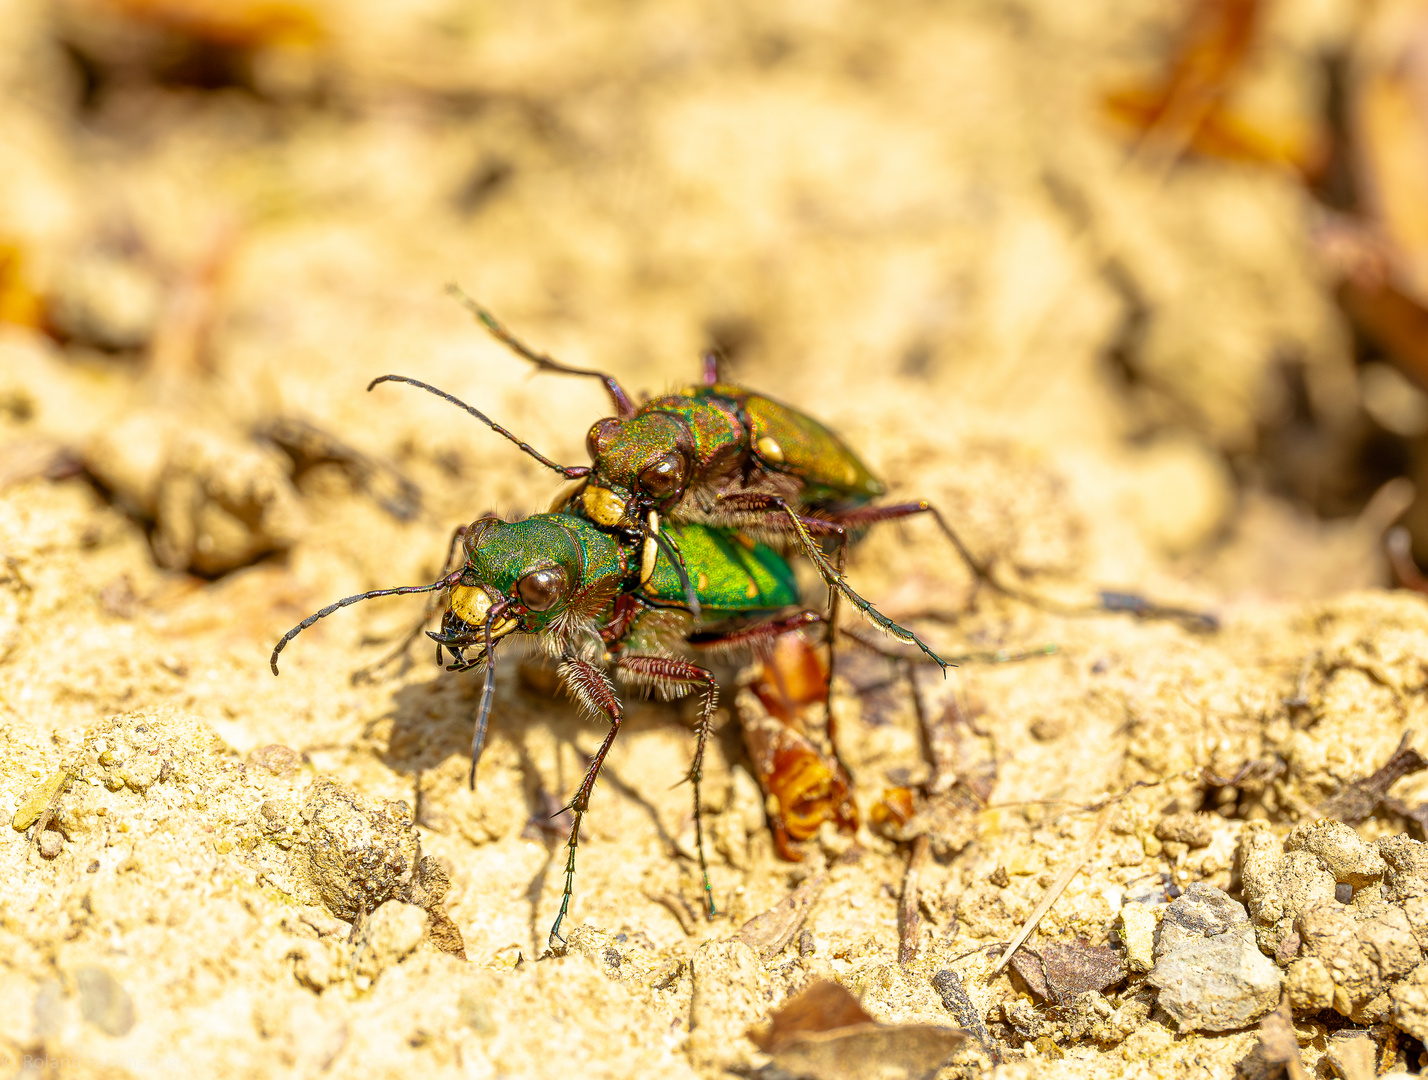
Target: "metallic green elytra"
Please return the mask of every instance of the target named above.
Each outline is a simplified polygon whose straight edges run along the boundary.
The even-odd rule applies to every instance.
[[[731,532],[694,524],[669,523],[665,527],[680,552],[706,621],[733,614],[759,613],[790,607],[799,604],[798,588],[791,567],[775,550]],[[639,595],[667,605],[684,604],[684,585],[665,552],[660,551],[651,580],[640,589]]]
[[[803,500],[812,504],[849,502],[860,504],[885,494],[886,488],[841,439],[813,418],[762,395],[745,393],[744,407],[753,425],[753,446],[755,454],[770,467],[797,475],[804,483]],[[712,392],[721,390],[717,384]]]

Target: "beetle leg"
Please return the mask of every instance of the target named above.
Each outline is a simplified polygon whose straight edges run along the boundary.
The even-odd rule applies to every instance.
[[[766,527],[776,528],[785,522],[794,534],[800,550],[814,565],[827,585],[838,592],[870,622],[899,641],[916,646],[946,672],[949,665],[913,632],[885,616],[850,586],[843,575],[831,565],[819,546],[813,539],[813,533],[846,537],[846,528],[838,521],[800,515],[780,496],[757,493],[740,493],[722,498],[720,504],[734,512],[766,511]]]
[[[712,718],[718,695],[717,683],[711,671],[689,662],[669,657],[633,655],[621,657],[616,664],[617,671],[631,682],[658,687],[687,686],[703,686],[704,699],[696,731],[696,747],[691,766],[686,778],[692,784],[696,843],[708,912],[711,917],[717,914],[709,877],[703,838],[701,796],[702,764],[707,739],[712,727]]]
[[[1102,591],[1096,604],[1066,604],[1005,585],[994,576],[990,564],[977,559],[935,506],[926,500],[883,506],[860,507],[830,514],[828,519],[853,529],[923,513],[930,514],[969,569],[978,585],[983,585],[1002,595],[1045,611],[1065,615],[1081,615],[1098,612],[1129,612],[1141,618],[1163,618],[1177,620],[1193,631],[1212,631],[1218,628],[1218,619],[1212,614],[1159,604],[1136,594]]]
[[[622,707],[608,678],[590,663],[566,654],[559,670],[560,679],[572,696],[587,709],[604,716],[611,725],[608,733],[591,761],[575,795],[562,811],[569,810],[574,817],[568,842],[564,884],[559,911],[549,934],[548,947],[555,952],[557,941],[563,949],[565,939],[560,936],[559,930],[566,915],[573,895],[576,856],[581,822],[588,809],[594,784],[623,721]]]
[[[763,719],[750,726],[750,718],[741,707],[739,718],[756,773],[763,790],[774,798],[765,810],[779,857],[795,863],[804,857],[790,845],[791,838],[807,839],[823,820],[856,825],[856,814],[851,803],[852,779],[838,749],[836,728],[829,712],[823,740],[812,736],[796,718],[806,699],[793,697],[784,682],[777,643],[781,637],[824,619],[815,611],[802,611],[795,615],[722,634],[711,631],[689,641],[696,646],[753,646],[756,654],[763,654],[764,676],[778,684],[791,712],[782,715],[767,707]],[[823,807],[810,813],[812,802]]]
[[[824,621],[824,617],[816,612],[806,610],[785,618],[726,631],[715,630],[697,631],[687,635],[686,641],[692,646],[715,649],[726,648],[757,648],[784,633],[799,629],[810,624]]]
[[[951,527],[938,509],[925,499],[914,502],[879,506],[865,506],[831,513],[828,518],[851,529],[858,529],[882,522],[895,520],[922,513],[930,514],[979,584],[984,584],[996,591],[1016,598],[1034,601],[1004,586],[992,576],[990,565],[976,558],[958,534]]]

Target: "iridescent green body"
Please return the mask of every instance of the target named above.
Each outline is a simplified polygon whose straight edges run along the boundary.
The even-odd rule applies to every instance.
[[[830,588],[829,624],[836,623],[837,597],[845,598],[868,620],[900,641],[915,645],[945,671],[948,665],[916,634],[883,615],[849,585],[841,570],[847,542],[870,523],[931,511],[965,559],[970,556],[933,507],[925,501],[890,507],[867,505],[886,492],[883,484],[837,435],[812,418],[770,398],[720,380],[715,356],[706,355],[704,383],[636,405],[614,377],[595,370],[569,367],[526,346],[480,306],[456,290],[466,304],[498,339],[543,370],[600,379],[618,415],[598,420],[586,434],[591,466],[566,466],[551,460],[479,411],[443,391],[405,376],[384,376],[372,382],[399,381],[416,385],[453,402],[546,466],[579,483],[576,489],[560,496],[550,509],[575,514],[619,535],[622,545],[643,549],[643,578],[655,567],[648,541],[673,522],[737,528],[801,551]],[[693,584],[685,584],[686,607],[699,605]],[[822,548],[825,537],[834,549],[833,562]],[[685,562],[676,545],[669,550],[676,563]]]

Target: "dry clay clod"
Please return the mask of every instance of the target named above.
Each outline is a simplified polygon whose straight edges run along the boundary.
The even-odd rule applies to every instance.
[[[308,790],[302,805],[303,837],[294,860],[300,875],[334,915],[350,922],[409,890],[416,861],[417,839],[410,823],[410,811],[406,804],[367,798],[328,780],[319,780]]]
[[[1342,822],[1322,820],[1300,823],[1286,839],[1282,856],[1272,833],[1264,823],[1247,822],[1242,838],[1245,893],[1264,947],[1272,948],[1285,969],[1285,983],[1294,1012],[1304,1014],[1331,1008],[1361,1026],[1390,1020],[1411,1034],[1428,1033],[1423,1020],[1425,1006],[1421,940],[1428,936],[1423,899],[1428,892],[1428,847],[1405,836],[1386,837],[1371,845]],[[1353,891],[1347,904],[1336,898],[1334,885],[1346,885]]]
[[[147,910],[175,886],[159,882],[191,871],[202,877],[248,872],[298,905],[322,905],[339,919],[360,924],[356,972],[369,978],[406,956],[425,938],[442,951],[464,956],[461,933],[442,907],[450,879],[435,857],[417,858],[417,841],[405,803],[368,798],[330,779],[309,780],[295,767],[302,757],[286,746],[269,745],[242,766],[201,719],[172,709],[142,710],[113,717],[90,728],[67,763],[40,783],[11,820],[32,825],[47,813],[55,825],[39,839],[69,840],[63,848],[46,854],[60,865],[86,868],[79,911],[95,920],[119,903]],[[349,956],[335,942],[349,932],[344,926],[339,934],[330,930],[331,946],[320,939],[293,946],[300,982],[319,989],[349,975]],[[166,821],[188,822],[179,864]],[[309,907],[311,924],[341,926],[319,908]]]

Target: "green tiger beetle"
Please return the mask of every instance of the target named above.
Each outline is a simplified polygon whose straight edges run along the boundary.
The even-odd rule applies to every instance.
[[[474,408],[427,383],[394,374],[374,379],[368,389],[387,381],[417,386],[459,406],[547,467],[578,484],[551,508],[576,513],[633,541],[637,533],[653,531],[658,540],[660,518],[739,528],[767,539],[789,540],[812,562],[830,589],[829,628],[836,625],[838,597],[846,598],[867,620],[899,641],[915,646],[946,672],[949,664],[911,631],[887,618],[850,587],[842,573],[850,537],[877,523],[928,513],[981,586],[1044,610],[1071,615],[1121,611],[1143,619],[1171,619],[1199,632],[1218,629],[1218,620],[1210,614],[1159,604],[1134,593],[1102,590],[1094,603],[1066,604],[1029,593],[999,581],[988,563],[977,559],[935,506],[925,499],[888,505],[872,505],[887,488],[839,437],[816,420],[770,398],[721,381],[717,354],[705,354],[703,383],[636,405],[614,376],[597,370],[571,367],[529,347],[454,284],[447,289],[498,340],[540,370],[594,378],[604,386],[617,415],[596,421],[586,436],[591,466],[565,466],[549,459]],[[833,538],[836,566],[813,537]],[[679,555],[662,544],[678,569]]]
[[[514,523],[485,517],[460,531],[465,562],[431,584],[369,591],[339,600],[302,621],[279,640],[269,661],[276,675],[278,655],[298,633],[339,609],[373,597],[448,590],[448,602],[439,632],[428,633],[453,659],[447,670],[486,669],[473,739],[471,777],[482,752],[493,697],[496,646],[510,636],[533,636],[548,655],[559,661],[558,681],[587,713],[604,718],[611,725],[566,810],[573,813],[560,909],[549,936],[553,947],[573,895],[579,829],[599,772],[620,729],[624,711],[608,672],[626,686],[672,698],[698,689],[703,695],[691,768],[697,848],[709,912],[715,913],[703,842],[700,791],[703,756],[718,695],[714,673],[675,654],[690,649],[754,647],[797,628],[824,621],[818,613],[799,609],[798,587],[789,564],[772,548],[731,531],[691,523],[666,525],[690,575],[701,613],[697,619],[689,609],[686,576],[652,535],[632,547],[583,517],[547,512]]]
[[[830,626],[836,619],[837,597],[845,598],[869,621],[898,640],[916,646],[945,671],[949,665],[911,631],[886,617],[848,585],[843,570],[849,535],[876,523],[929,513],[980,579],[989,577],[935,507],[925,500],[882,506],[869,505],[886,492],[885,486],[838,436],[816,420],[766,396],[721,381],[715,354],[705,355],[703,384],[636,405],[614,377],[599,371],[570,367],[528,347],[454,285],[448,288],[497,339],[542,370],[597,378],[605,388],[618,415],[597,421],[586,435],[591,466],[566,466],[553,461],[474,408],[438,388],[407,376],[382,375],[368,387],[391,381],[416,386],[457,405],[541,463],[579,485],[554,508],[584,516],[597,525],[630,536],[651,530],[658,536],[660,519],[747,530],[761,537],[789,540],[812,562],[831,591]],[[814,537],[833,538],[836,566]]]

